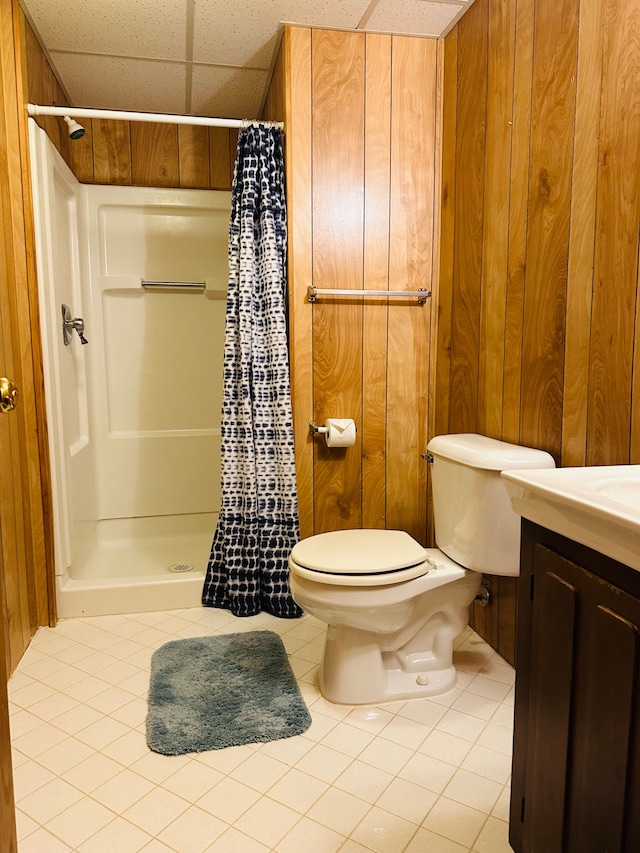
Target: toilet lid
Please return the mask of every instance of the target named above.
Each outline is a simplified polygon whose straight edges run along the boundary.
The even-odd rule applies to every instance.
[[[291,558],[298,566],[325,574],[344,575],[378,575],[409,568],[424,563],[426,558],[426,549],[408,534],[399,530],[357,529],[329,532],[312,536],[297,543],[292,550]]]

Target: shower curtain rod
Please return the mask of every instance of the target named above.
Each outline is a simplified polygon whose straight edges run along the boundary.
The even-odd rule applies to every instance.
[[[27,103],[27,113],[32,116],[67,116],[77,118],[99,118],[116,120],[206,126],[230,128],[241,128],[245,125],[247,120],[164,114],[110,110],[38,105]],[[283,122],[265,122],[284,130]]]

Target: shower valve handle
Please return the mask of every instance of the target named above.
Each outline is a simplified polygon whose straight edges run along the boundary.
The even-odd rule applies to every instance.
[[[88,340],[84,337],[84,322],[83,318],[73,318],[69,306],[62,304],[62,314],[63,320],[62,324],[63,332],[63,341],[65,346],[70,346],[72,339],[72,334],[75,329],[80,339],[82,345],[88,344]]]

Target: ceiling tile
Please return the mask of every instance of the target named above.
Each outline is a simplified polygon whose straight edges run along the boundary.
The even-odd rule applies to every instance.
[[[430,2],[426,0],[402,0],[402,4],[396,0],[380,0],[366,23],[366,29],[388,32],[417,34],[438,37],[455,18],[462,13],[468,4],[437,2]]]
[[[247,0],[242,3],[231,3],[227,0],[195,0],[194,31],[194,62],[269,68],[277,38],[277,32],[281,21],[306,25],[356,28],[372,0],[307,0],[303,3],[298,0]]]
[[[74,105],[80,107],[142,111],[183,114],[185,110],[186,65],[175,63],[53,52],[51,56],[63,80]]]
[[[185,60],[187,23],[186,0],[81,0],[27,0],[26,5],[49,52],[58,50],[156,58]]]
[[[205,66],[194,65],[192,79],[192,110],[193,114],[234,118],[255,118],[258,114],[267,77],[267,71]]]

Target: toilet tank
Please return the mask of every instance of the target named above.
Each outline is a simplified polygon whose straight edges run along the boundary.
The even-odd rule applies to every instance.
[[[512,509],[506,488],[499,474],[504,470],[544,468],[556,467],[553,458],[547,452],[504,442],[474,434],[454,434],[434,437],[427,446],[430,458],[436,546],[451,559],[468,569],[487,574],[513,576],[519,575],[520,517]]]

